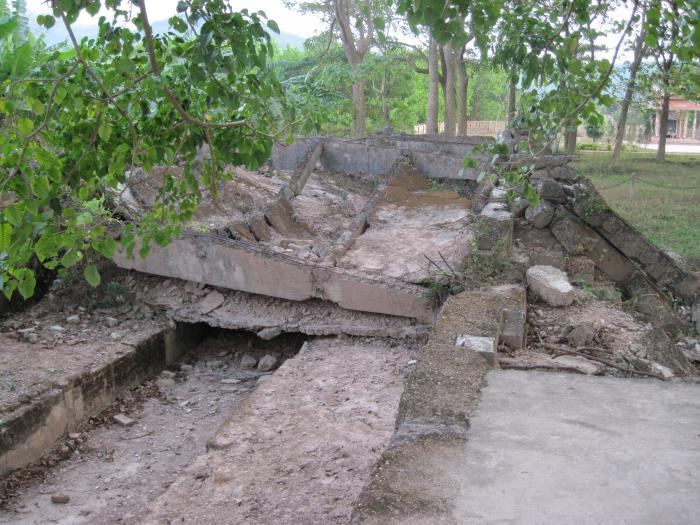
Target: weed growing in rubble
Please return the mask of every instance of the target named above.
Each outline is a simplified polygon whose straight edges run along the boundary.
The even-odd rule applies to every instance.
[[[598,299],[601,300],[610,302],[623,304],[623,306],[627,303],[633,304],[633,300],[625,301],[623,302],[621,293],[618,289],[600,288],[595,287],[591,284],[585,281],[575,281],[574,285],[586,291]]]
[[[431,187],[430,191],[435,192],[441,192],[448,191],[448,190],[441,182],[436,179],[431,179]]]
[[[424,299],[427,305],[431,309],[436,309],[440,307],[450,295],[453,295],[464,291],[464,287],[460,280],[451,275],[445,274],[436,274],[423,284],[426,288],[424,295]]]

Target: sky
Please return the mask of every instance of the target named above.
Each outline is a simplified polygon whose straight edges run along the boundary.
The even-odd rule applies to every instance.
[[[263,10],[269,18],[277,22],[281,31],[307,38],[324,30],[319,19],[310,15],[303,15],[293,10],[285,8],[281,0],[231,0],[230,4],[236,9],[246,8],[252,11]],[[178,0],[151,0],[146,3],[150,21],[168,20],[175,13]],[[27,5],[30,16],[35,19],[37,15],[50,13],[50,9],[46,4],[46,0],[27,0]],[[83,13],[76,23],[76,26],[95,26],[98,16],[92,19],[87,13]]]

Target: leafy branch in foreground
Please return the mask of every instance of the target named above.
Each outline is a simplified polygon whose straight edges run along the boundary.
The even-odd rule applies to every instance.
[[[268,67],[273,51],[269,31],[279,31],[274,21],[265,21],[264,12],[233,11],[224,0],[180,0],[167,33],[153,34],[145,1],[127,2],[120,0],[53,0],[51,15],[38,16],[38,23],[48,28],[61,22],[69,33],[72,49],[52,52],[45,60],[21,76],[10,77],[0,85],[0,193],[0,288],[9,299],[17,289],[25,299],[34,293],[36,264],[63,272],[84,260],[86,280],[95,286],[100,280],[92,259],[97,252],[109,258],[120,245],[131,255],[138,244],[144,257],[153,241],[162,246],[180,234],[181,224],[191,218],[204,192],[216,199],[218,183],[227,177],[226,163],[258,167],[270,154],[273,139],[288,133],[279,127],[291,113],[273,69]],[[156,203],[134,223],[124,223],[112,213],[111,199],[124,190],[128,175],[140,167],[149,172],[160,165],[162,178]],[[95,16],[103,6],[111,10],[111,20],[100,16],[98,37],[78,41],[71,26],[83,11]]]

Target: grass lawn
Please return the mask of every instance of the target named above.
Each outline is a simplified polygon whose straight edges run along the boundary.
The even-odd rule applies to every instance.
[[[590,178],[602,194],[610,206],[661,248],[673,250],[684,257],[696,268],[700,267],[700,156],[667,154],[667,162],[660,164],[655,162],[655,152],[623,152],[620,172],[610,170],[611,152],[589,152],[581,151],[579,160],[574,165],[580,173]],[[630,182],[610,188],[606,187],[628,180],[632,173],[636,173],[638,178],[635,199],[630,201]]]

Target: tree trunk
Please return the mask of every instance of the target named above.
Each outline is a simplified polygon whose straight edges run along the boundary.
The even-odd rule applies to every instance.
[[[455,63],[452,43],[449,42],[443,46],[445,70],[445,135],[449,137],[455,136],[456,116],[455,72]]]
[[[665,161],[665,156],[666,138],[668,127],[669,108],[670,102],[670,96],[667,91],[665,91],[662,102],[659,126],[658,148],[657,151],[656,159],[659,163]]]
[[[573,155],[575,152],[577,140],[577,128],[572,122],[568,121],[565,125],[565,152],[570,155]]]
[[[430,41],[428,61],[429,76],[428,87],[428,95],[426,127],[426,131],[427,135],[438,135],[438,119],[439,97],[438,62],[438,42],[431,36]]]
[[[464,49],[462,49],[460,56],[456,57],[456,62],[458,81],[457,106],[458,106],[458,119],[457,132],[458,136],[467,136],[467,114],[468,92],[468,83],[469,79],[466,66],[466,62],[464,59]]]
[[[383,114],[384,130],[386,131],[391,129],[390,113],[388,91],[388,69],[385,63],[384,67],[381,92],[382,102],[382,110]]]
[[[514,82],[510,82],[509,87],[508,97],[507,114],[507,127],[511,127],[513,121],[515,117],[516,97],[516,86]]]
[[[641,63],[644,49],[644,45],[645,31],[643,25],[635,44],[633,61],[630,67],[630,76],[626,88],[625,94],[621,105],[620,116],[616,132],[615,143],[612,158],[612,169],[619,169],[620,158],[622,146],[625,134],[626,122],[631,102],[635,87],[636,76]]]
[[[352,95],[354,110],[353,114],[354,126],[354,134],[356,138],[366,137],[366,110],[364,88],[364,82],[359,72],[359,62],[350,65],[353,78]]]

